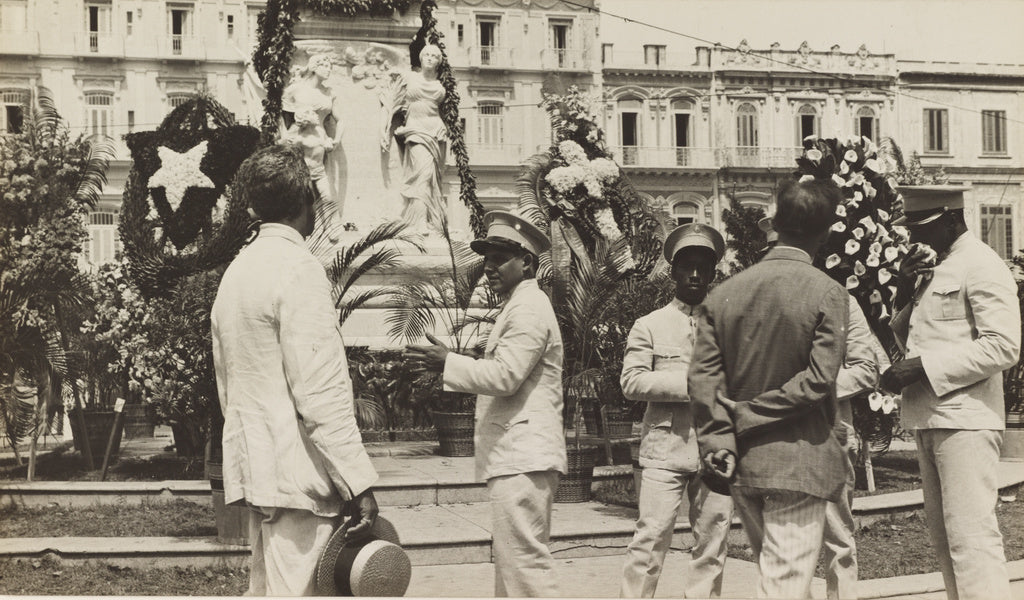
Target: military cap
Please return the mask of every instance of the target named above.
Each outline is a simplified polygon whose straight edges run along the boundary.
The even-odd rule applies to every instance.
[[[964,208],[964,192],[969,188],[965,186],[935,185],[923,185],[921,186],[897,186],[897,190],[903,198],[904,204],[903,208],[904,212],[903,216],[893,221],[894,225],[912,226],[925,224],[935,220],[948,211]]]
[[[472,250],[479,254],[484,254],[489,249],[499,249],[504,250],[517,246],[530,252],[535,255],[539,255],[552,247],[548,237],[538,228],[530,222],[515,214],[504,211],[490,211],[484,217],[484,221],[487,228],[487,236],[481,239],[473,240],[470,244]]]
[[[694,246],[710,248],[714,253],[717,261],[721,261],[725,252],[725,241],[721,233],[711,226],[697,223],[689,223],[675,228],[667,235],[663,247],[664,258],[671,264],[675,255],[684,248]]]

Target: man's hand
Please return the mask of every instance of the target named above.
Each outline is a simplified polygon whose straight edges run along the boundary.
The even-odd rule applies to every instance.
[[[924,379],[926,375],[920,357],[916,357],[896,362],[887,370],[880,375],[880,387],[885,391],[894,394],[900,394],[904,388],[920,380]]]
[[[914,281],[918,275],[922,275],[931,272],[935,266],[937,261],[937,256],[934,250],[926,244],[917,243],[910,246],[909,253],[902,261],[899,269],[901,279],[905,280]]]
[[[720,479],[726,482],[730,481],[734,475],[736,462],[735,455],[729,450],[725,449],[721,449],[716,452],[706,454],[703,461],[707,472],[711,473]]]
[[[428,332],[426,336],[431,345],[427,346],[407,345],[402,357],[407,361],[410,372],[419,373],[426,371],[443,372],[447,355],[450,351],[448,347]]]
[[[379,511],[375,498],[371,490],[367,489],[346,503],[344,510],[344,515],[349,518],[346,522],[349,526],[345,534],[345,540],[356,540],[368,535],[378,515]]]

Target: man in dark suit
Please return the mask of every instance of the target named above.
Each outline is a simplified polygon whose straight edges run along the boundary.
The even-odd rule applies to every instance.
[[[780,598],[810,597],[810,586],[823,538],[827,502],[840,500],[846,474],[842,449],[832,432],[837,410],[835,382],[844,357],[850,298],[844,288],[810,264],[829,233],[842,194],[831,183],[787,182],[779,193],[773,224],[779,236],[778,244],[762,261],[720,284],[708,298],[698,320],[698,330],[688,382],[700,452],[706,467],[714,476],[731,483],[730,489],[759,567],[759,597]]]

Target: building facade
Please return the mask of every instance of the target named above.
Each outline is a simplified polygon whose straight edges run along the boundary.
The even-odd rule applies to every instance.
[[[969,185],[966,210],[969,226],[1006,259],[1024,245],[1024,65],[913,61],[869,48],[813,48],[807,43],[753,49],[743,40],[736,46],[673,47],[670,37],[653,38],[605,35],[595,0],[439,0],[436,16],[459,87],[467,146],[480,200],[486,209],[514,207],[516,199],[514,182],[523,160],[551,144],[550,125],[540,103],[544,93],[576,85],[592,95],[617,160],[641,194],[659,205],[679,223],[696,221],[721,227],[721,210],[731,202],[759,205],[772,214],[778,183],[792,174],[804,136],[895,138],[908,158],[916,151],[926,169],[942,166],[952,182]],[[245,68],[256,38],[256,17],[266,3],[259,0],[0,0],[0,131],[15,131],[38,85],[48,87],[74,131],[106,133],[117,138],[130,131],[153,129],[174,106],[200,90],[208,91],[244,122],[256,107],[245,91]],[[89,259],[92,264],[112,259],[116,245],[117,209],[130,162],[123,144],[90,228]],[[451,154],[447,174],[449,202],[458,202],[458,179]]]

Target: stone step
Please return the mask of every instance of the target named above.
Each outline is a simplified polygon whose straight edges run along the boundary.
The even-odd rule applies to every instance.
[[[65,561],[77,562],[100,561],[116,565],[144,568],[182,566],[221,566],[240,567],[248,563],[249,551],[247,546],[221,544],[211,537],[192,538],[152,537],[133,538],[93,537],[87,538],[9,538],[0,543],[0,560],[37,558],[48,553],[55,554]],[[393,523],[413,565],[430,565],[484,563],[491,561],[490,508],[486,501],[445,505],[426,505],[406,507],[382,507],[381,514]],[[590,502],[574,504],[556,504],[553,510],[550,548],[554,556],[561,559],[622,554],[632,537],[636,516],[635,509]],[[690,546],[689,525],[679,520],[673,547],[686,548]]]
[[[380,477],[374,489],[379,506],[408,506],[454,504],[485,501],[487,496],[485,483],[474,481],[473,458],[449,458],[437,456],[408,456],[402,457],[378,456],[371,457]],[[26,482],[0,481],[0,505],[13,505],[31,507],[56,505],[78,507],[105,504],[145,503],[181,499],[198,503],[210,501],[210,483],[206,480],[186,481],[120,482],[71,482],[49,481]],[[613,481],[627,481],[633,477],[632,467],[628,465],[595,467],[594,486]]]

